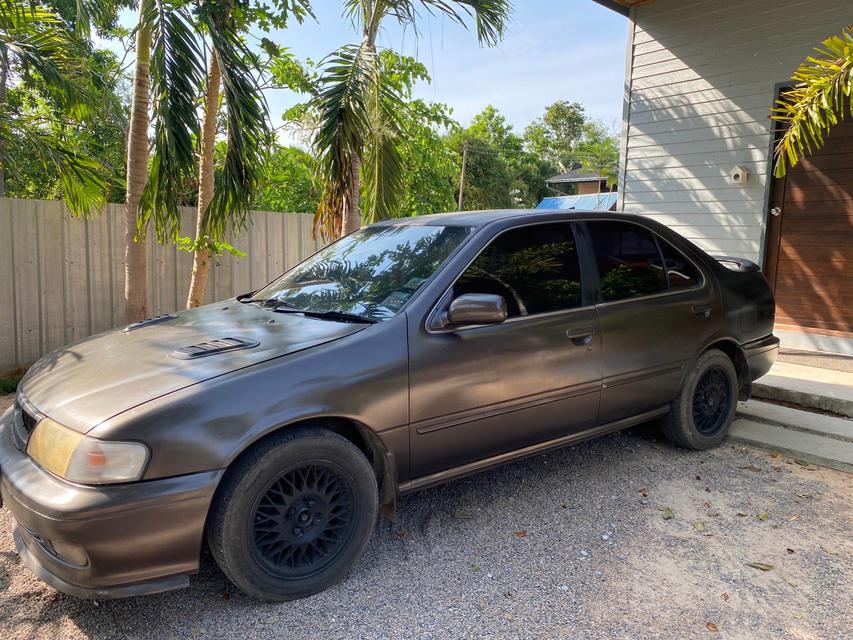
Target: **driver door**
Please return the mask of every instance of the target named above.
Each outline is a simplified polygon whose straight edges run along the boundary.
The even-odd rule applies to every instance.
[[[410,414],[412,479],[418,478],[559,437],[594,426],[598,416],[602,367],[602,345],[596,309],[583,303],[580,263],[572,226],[567,221],[521,226],[499,233],[455,282],[450,300],[466,293],[500,294],[507,302],[508,320],[501,324],[435,331],[422,326],[410,326]]]

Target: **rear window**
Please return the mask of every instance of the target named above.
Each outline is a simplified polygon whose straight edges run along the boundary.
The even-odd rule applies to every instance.
[[[677,291],[694,287],[699,285],[702,279],[699,271],[683,254],[663,239],[659,237],[657,239],[666,267],[670,290]]]
[[[660,293],[668,290],[666,273],[663,267],[663,261],[654,238],[651,232],[637,225],[620,222],[588,222],[587,224],[599,273],[601,298],[605,301],[616,301]]]

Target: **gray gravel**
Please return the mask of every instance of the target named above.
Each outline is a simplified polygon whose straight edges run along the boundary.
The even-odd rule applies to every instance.
[[[806,468],[770,453],[728,444],[708,453],[686,452],[663,443],[653,428],[644,427],[510,465],[402,498],[396,525],[380,520],[366,554],[347,581],[307,600],[282,604],[259,604],[235,592],[207,554],[189,589],[149,597],[99,603],[80,601],[59,594],[32,577],[13,552],[10,514],[0,512],[0,638],[440,638],[818,638],[853,638],[853,541],[853,476],[831,470]],[[749,561],[773,565],[768,572],[749,567]]]

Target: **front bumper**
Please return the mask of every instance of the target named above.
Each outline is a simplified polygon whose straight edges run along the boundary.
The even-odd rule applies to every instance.
[[[82,486],[66,482],[45,471],[15,446],[12,435],[14,412],[10,410],[0,418],[0,493],[4,505],[11,511],[16,523],[14,537],[19,556],[34,574],[58,590],[79,597],[103,599],[146,594],[187,586],[189,575],[197,571],[207,511],[222,471],[212,471],[171,478],[109,486]]]
[[[776,361],[779,351],[780,339],[772,334],[763,338],[742,345],[743,350],[748,363],[749,371],[750,381],[754,381],[768,372]]]

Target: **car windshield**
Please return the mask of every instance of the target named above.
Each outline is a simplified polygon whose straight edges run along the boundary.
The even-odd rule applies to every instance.
[[[356,315],[371,320],[383,320],[394,316],[420,287],[445,261],[469,234],[471,229],[465,226],[394,225],[363,228],[328,246],[253,295],[252,300],[315,313],[337,312]]]

